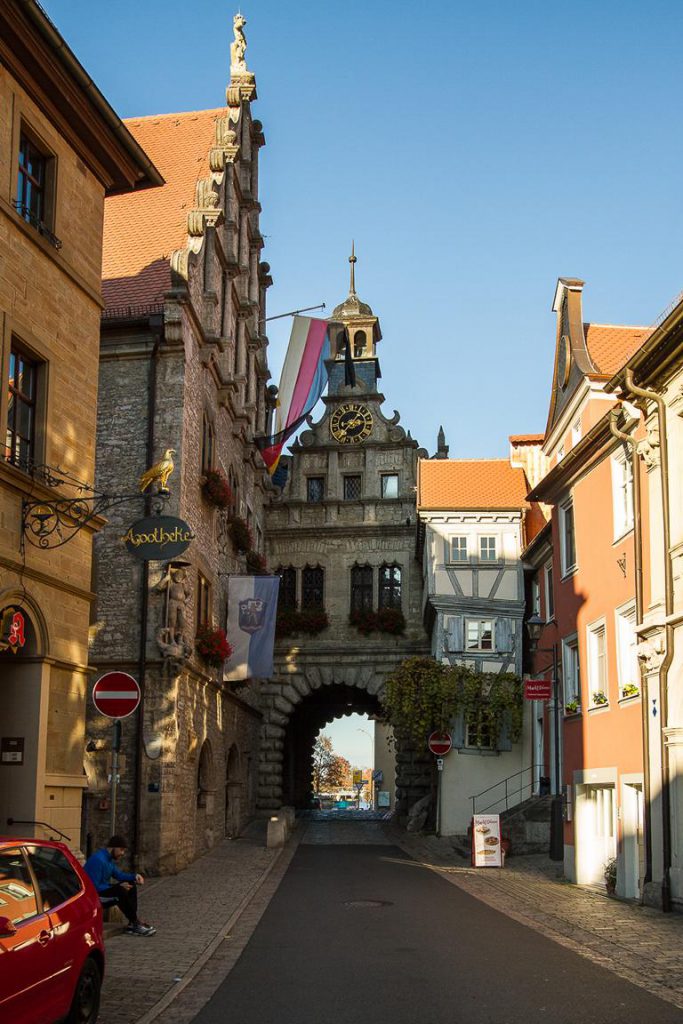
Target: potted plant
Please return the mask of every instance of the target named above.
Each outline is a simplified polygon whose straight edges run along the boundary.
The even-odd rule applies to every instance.
[[[600,690],[593,692],[592,697],[594,707],[595,706],[602,706],[608,704],[608,698],[604,691]]]
[[[210,469],[205,471],[202,483],[202,489],[205,499],[216,507],[221,508],[227,508],[233,503],[233,495],[227,479],[222,472],[216,469]]]
[[[565,704],[565,713],[568,715],[575,715],[581,712],[580,705],[577,699],[573,699]]]
[[[240,517],[235,516],[230,519],[229,526],[229,530],[233,545],[237,553],[245,553],[253,549],[253,540],[251,531],[245,520]]]
[[[252,549],[249,549],[246,554],[246,564],[247,570],[255,575],[265,575],[268,571],[265,556],[258,552]]]
[[[640,689],[638,685],[632,682],[630,682],[622,686],[622,698],[626,699],[640,695]]]
[[[610,895],[614,895],[616,890],[617,874],[617,862],[616,858],[611,858],[605,865],[603,873],[607,892]]]
[[[195,643],[196,648],[201,657],[213,666],[220,667],[223,663],[232,653],[232,647],[228,641],[224,630],[205,623],[198,627]]]

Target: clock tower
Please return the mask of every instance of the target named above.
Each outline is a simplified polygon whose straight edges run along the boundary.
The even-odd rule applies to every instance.
[[[378,318],[355,290],[355,254],[352,249],[349,294],[330,316],[333,325],[328,390],[319,421],[310,416],[304,429],[281,461],[289,468],[287,482],[266,511],[266,551],[269,568],[281,576],[274,678],[264,689],[259,801],[262,813],[283,805],[310,806],[312,745],[319,730],[335,718],[356,711],[381,717],[379,698],[388,675],[404,658],[430,653],[422,616],[422,570],[416,558],[416,482],[418,458],[428,455],[399,423],[399,413],[384,415],[377,348],[381,335]],[[391,808],[405,809],[425,794],[424,779],[430,775],[415,753],[402,749],[396,764],[384,772],[383,793]],[[347,336],[356,382],[347,384]]]

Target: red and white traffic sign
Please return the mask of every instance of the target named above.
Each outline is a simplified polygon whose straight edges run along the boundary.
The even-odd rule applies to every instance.
[[[140,687],[135,679],[125,672],[112,671],[107,673],[98,679],[93,689],[92,698],[96,708],[102,715],[114,719],[126,718],[135,711],[140,703],[141,695]]]
[[[449,753],[452,747],[452,739],[450,733],[443,733],[435,731],[429,736],[428,743],[429,750],[437,757],[442,757]]]
[[[537,700],[542,701],[551,699],[552,693],[552,681],[544,679],[528,679],[524,681],[524,698],[528,700]]]

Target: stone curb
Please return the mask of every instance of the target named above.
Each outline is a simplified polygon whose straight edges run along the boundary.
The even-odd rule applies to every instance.
[[[274,859],[255,882],[229,917],[219,928],[217,933],[192,964],[180,982],[174,985],[142,1016],[136,1019],[135,1024],[152,1024],[178,997],[196,977],[225,939],[226,933],[230,932],[275,868],[280,862],[286,852],[293,853],[299,843],[302,833],[300,829],[296,829],[288,843],[280,849]]]

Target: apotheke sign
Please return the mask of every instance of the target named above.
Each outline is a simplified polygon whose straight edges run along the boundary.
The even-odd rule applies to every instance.
[[[174,559],[185,551],[195,536],[187,523],[180,518],[165,516],[151,516],[139,520],[132,524],[123,539],[127,548],[136,558],[145,561]]]

